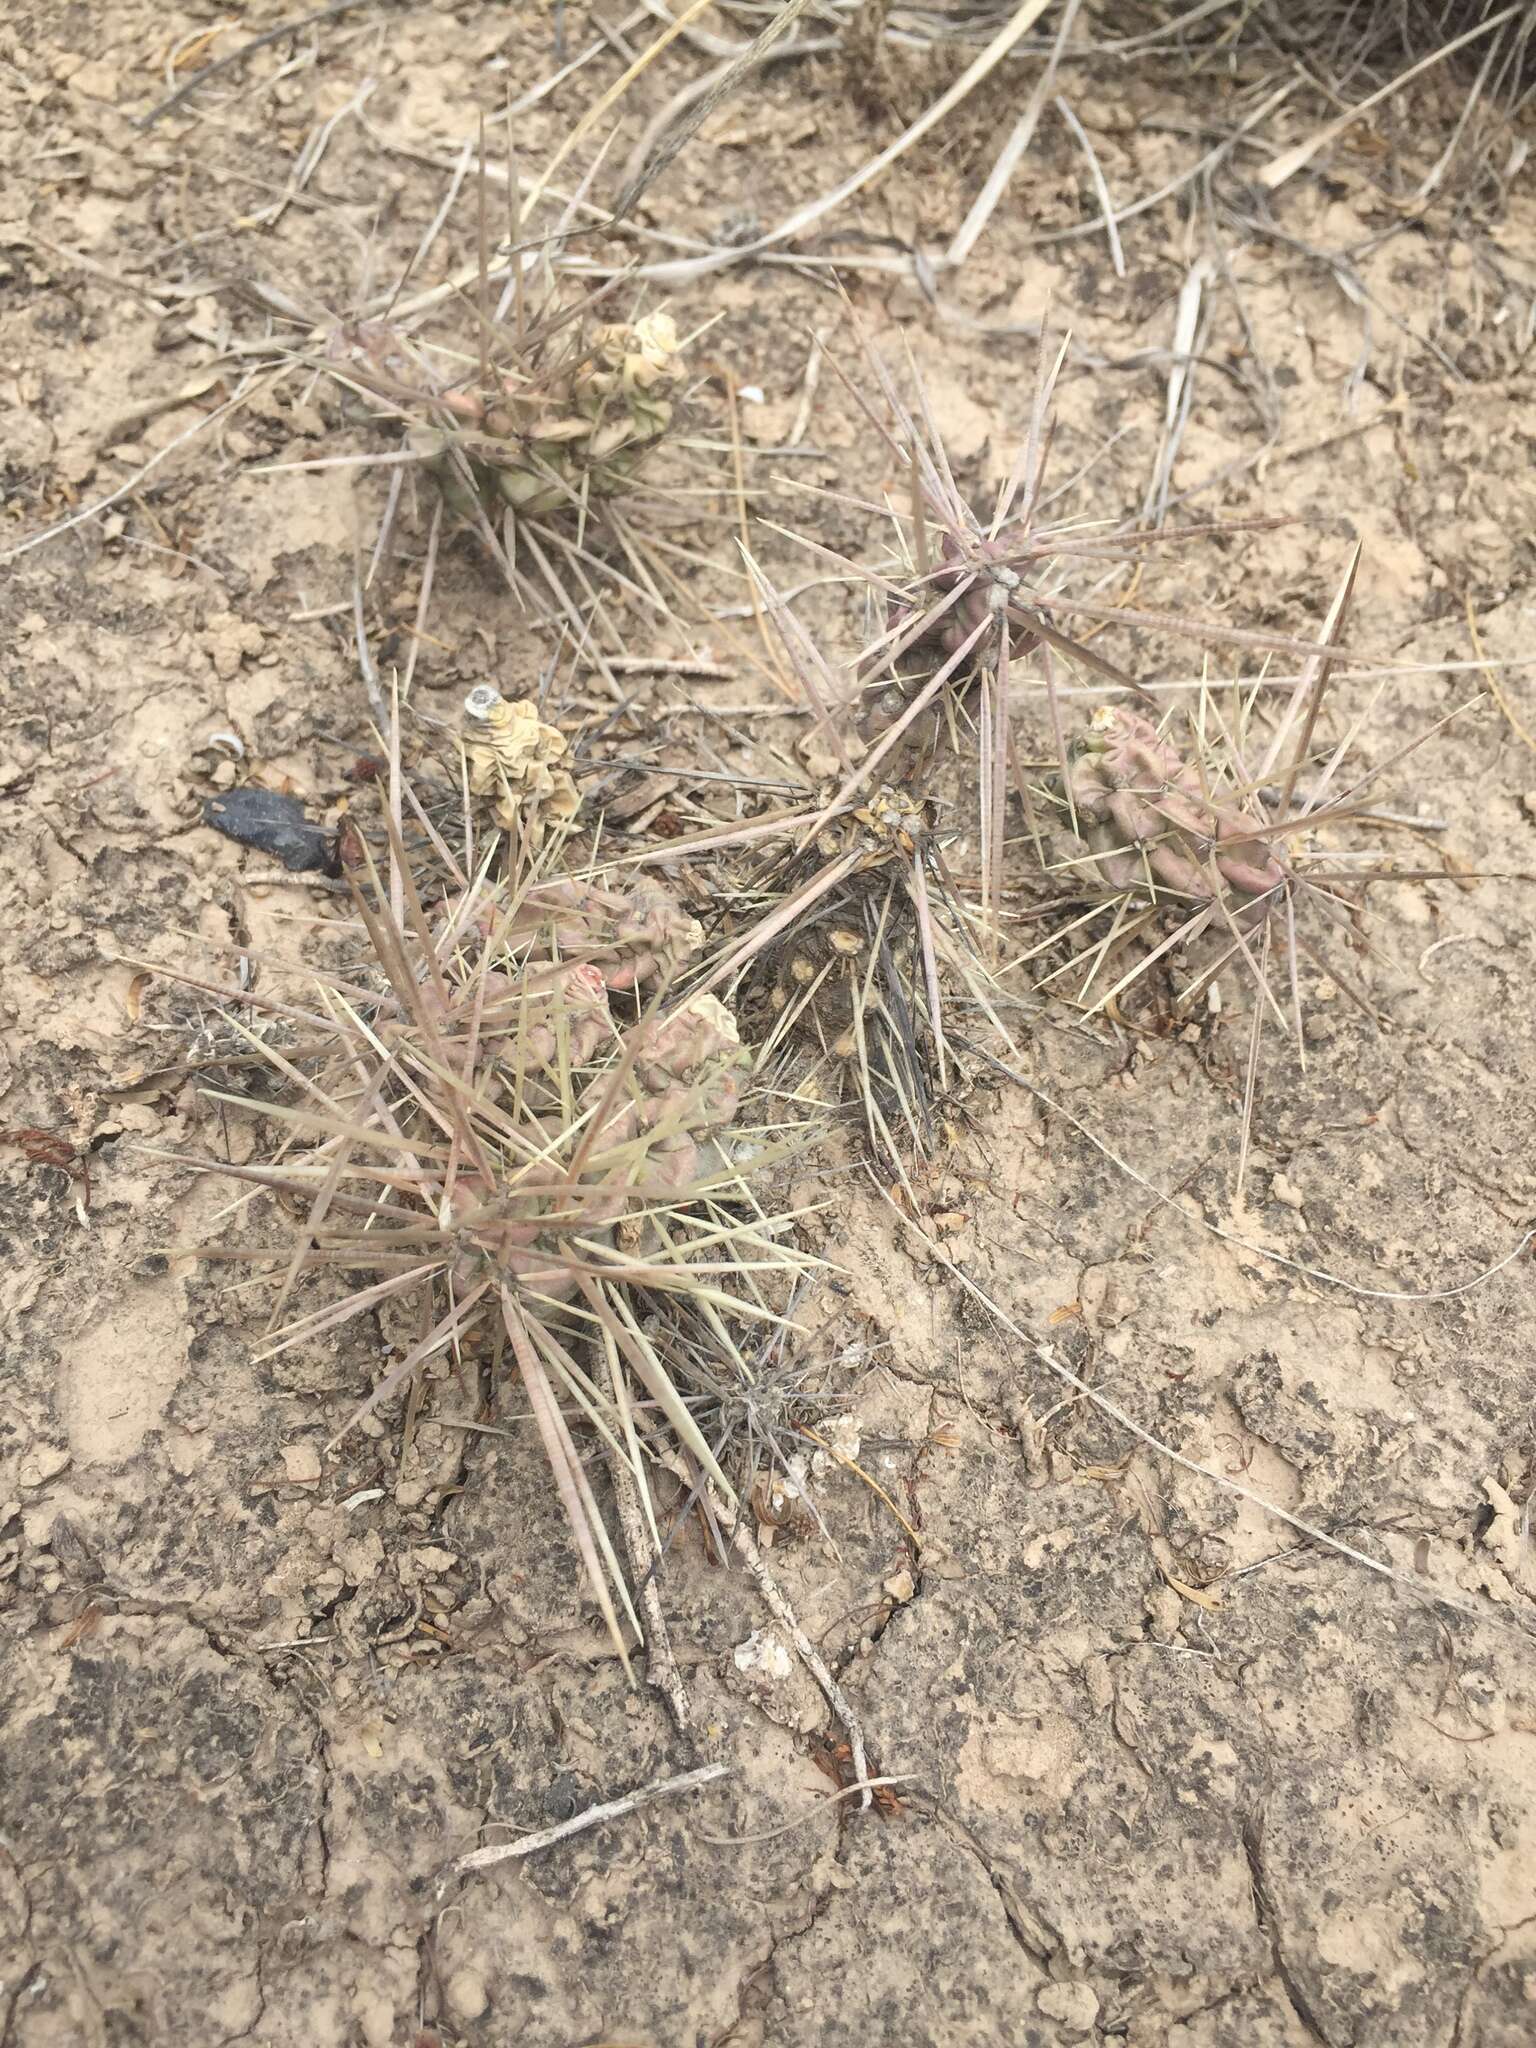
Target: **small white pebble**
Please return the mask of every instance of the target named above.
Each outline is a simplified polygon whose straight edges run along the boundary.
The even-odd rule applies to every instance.
[[[286,1480],[292,1484],[314,1484],[321,1479],[322,1463],[318,1447],[311,1442],[300,1441],[283,1446],[282,1455]]]
[[[488,2010],[489,2000],[487,1988],[483,1979],[477,1972],[466,1968],[453,1972],[444,1988],[449,2009],[457,2019],[468,2022],[479,2018]]]
[[[787,1648],[773,1632],[758,1630],[733,1650],[733,1661],[737,1670],[745,1675],[770,1682],[784,1683],[793,1671],[793,1661]]]
[[[45,1442],[36,1442],[20,1461],[17,1474],[20,1485],[26,1489],[39,1487],[63,1471],[70,1464],[70,1453],[67,1448]]]
[[[1086,2034],[1094,2027],[1099,2013],[1099,2001],[1091,1988],[1085,1982],[1048,1984],[1036,1996],[1036,2006],[1045,2016],[1058,2020],[1069,2033]]]

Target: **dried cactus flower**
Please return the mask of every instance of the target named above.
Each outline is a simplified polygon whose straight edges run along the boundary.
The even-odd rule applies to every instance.
[[[636,321],[602,326],[594,331],[590,356],[573,377],[573,388],[579,401],[603,400],[621,395],[637,424],[659,435],[671,422],[671,403],[666,394],[684,374],[675,322],[666,312],[655,312]]]
[[[591,348],[570,373],[567,390],[541,393],[541,415],[518,430],[518,405],[526,411],[532,400],[507,394],[512,416],[504,422],[498,407],[486,414],[486,425],[512,425],[514,446],[471,457],[506,503],[529,515],[549,514],[589,497],[617,497],[634,487],[646,456],[673,424],[675,391],[686,374],[673,319],[658,312],[631,324],[604,325],[594,330]]]
[[[882,783],[852,815],[857,824],[864,829],[862,867],[879,865],[894,858],[910,859],[929,832],[930,820],[927,805],[908,790]]]
[[[1094,711],[1087,730],[1071,746],[1066,788],[1077,837],[1091,852],[1087,865],[1112,892],[1133,891],[1193,904],[1228,897],[1233,907],[1249,912],[1285,886],[1288,870],[1266,837],[1266,822],[1233,802],[1222,802],[1205,787],[1198,773],[1145,716],[1122,706],[1106,706]]]
[[[579,810],[580,798],[571,775],[563,764],[567,741],[557,729],[542,722],[533,700],[506,700],[493,685],[480,685],[468,693],[463,709],[479,730],[464,742],[471,796],[495,798],[494,815],[497,826],[510,834],[527,832],[531,847],[537,847],[549,827],[571,823]]]

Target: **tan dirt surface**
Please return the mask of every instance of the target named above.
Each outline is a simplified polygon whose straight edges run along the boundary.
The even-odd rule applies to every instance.
[[[265,1289],[180,1249],[275,1220],[150,1149],[259,1161],[281,1140],[270,1120],[200,1090],[276,1092],[198,998],[147,975],[144,960],[229,978],[243,953],[304,952],[337,899],[204,827],[204,800],[251,776],[329,819],[372,798],[348,773],[373,748],[349,618],[355,559],[371,547],[388,473],[267,467],[381,445],[329,383],[293,371],[216,419],[280,294],[335,320],[410,258],[477,123],[556,69],[548,8],[359,4],[274,41],[147,128],[168,87],[303,9],[14,0],[0,19],[0,553],[113,493],[116,502],[0,571],[0,2048],[871,2048],[1059,2048],[1516,2048],[1536,2037],[1535,1275],[1524,1237],[1536,1214],[1536,628],[1536,196],[1531,169],[1406,221],[1379,198],[1381,153],[1432,166],[1461,102],[1433,79],[1267,199],[1237,171],[1127,222],[1117,278],[1079,143],[1052,110],[970,261],[921,285],[905,251],[941,252],[979,190],[1036,69],[1001,74],[782,264],[738,265],[668,295],[738,382],[758,509],[838,549],[869,552],[880,525],[855,505],[889,481],[882,446],[826,366],[790,449],[813,333],[854,358],[829,259],[890,259],[845,275],[853,304],[895,364],[910,346],[965,490],[995,489],[1027,425],[1041,312],[1072,330],[1051,464],[1065,517],[1133,517],[1158,469],[1180,292],[1209,260],[1193,398],[1170,478],[1175,519],[1294,514],[1292,527],[1150,561],[1134,602],[1310,636],[1362,543],[1349,646],[1402,672],[1335,685],[1326,731],[1386,774],[1341,842],[1429,878],[1382,883],[1308,978],[1304,1059],[1269,1036],[1244,1205],[1233,1204],[1245,1033],[1218,1016],[1157,1034],[1054,1007],[1015,1025],[1026,1089],[975,1063],[941,1155],[912,1173],[920,1240],[873,1182],[851,1125],[781,1191],[823,1207],[803,1233],[836,1267],[803,1306],[805,1368],[857,1425],[859,1473],[823,1459],[816,1524],[791,1518],[768,1553],[806,1631],[840,1675],[900,1809],[826,1807],[839,1730],[750,1585],[684,1524],[663,1587],[700,1732],[690,1745],[609,1652],[523,1409],[507,1387],[479,1433],[474,1386],[430,1378],[407,1447],[398,1402],[322,1457],[402,1334],[383,1316],[264,1362]],[[955,58],[898,46],[876,68],[823,55],[775,66],[718,110],[639,204],[640,225],[716,244],[775,222],[861,166],[957,74]],[[604,745],[640,758],[684,829],[734,808],[695,768],[803,778],[828,766],[767,673],[750,615],[712,633],[634,609],[632,652],[712,655],[719,680],[647,674]],[[1117,203],[1155,191],[1227,126],[1228,74],[1168,58],[1062,78]],[[449,721],[476,682],[523,693],[560,651],[462,533],[445,538],[412,709]],[[444,1873],[464,1850],[549,1825],[716,1755],[734,1776],[464,1880]],[[1048,1371],[1035,1340],[1163,1443],[1468,1610],[1423,1599],[1153,1449]],[[515,122],[523,169],[540,165],[627,60],[608,47]],[[406,659],[430,501],[419,494],[371,620],[380,662]],[[680,39],[621,108],[613,167],[667,100],[719,59]],[[1144,675],[1199,678],[1198,646],[1114,628],[1098,644]],[[827,584],[798,607],[837,662],[858,647],[862,600]],[[411,286],[435,285],[475,255],[471,183]],[[729,567],[728,494],[670,531]],[[607,721],[612,697],[566,662],[561,713]],[[765,528],[755,545],[782,588],[821,565]],[[577,56],[619,12],[565,6],[565,49]],[[1274,148],[1325,117],[1316,99],[1273,129]],[[1473,666],[1477,633],[1524,740]],[[620,41],[632,55],[658,26],[636,8]],[[951,1265],[1029,1336],[1009,1336]]]

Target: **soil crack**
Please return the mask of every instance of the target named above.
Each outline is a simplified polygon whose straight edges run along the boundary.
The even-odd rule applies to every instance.
[[[1047,1965],[1063,1946],[1060,1935],[1022,1900],[1006,1873],[1000,1871],[983,1845],[955,1815],[937,1800],[928,1809],[947,1835],[980,1865],[998,1896],[1005,1919],[1017,1945],[1037,1962]]]
[[[1245,1820],[1241,1834],[1248,1862],[1258,1924],[1268,1942],[1276,1973],[1292,2008],[1309,2037],[1329,2048],[1342,2048],[1321,2019],[1288,1958],[1282,1936],[1281,1919],[1265,1865],[1263,1853],[1264,1820],[1262,1812]]]

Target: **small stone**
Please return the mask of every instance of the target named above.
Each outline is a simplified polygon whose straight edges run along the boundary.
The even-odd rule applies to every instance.
[[[1080,1675],[1092,1706],[1100,1713],[1108,1711],[1114,1700],[1114,1682],[1107,1659],[1100,1654],[1086,1659],[1080,1670]]]
[[[447,2003],[451,2012],[457,2019],[467,2022],[477,2020],[488,2010],[489,2000],[487,1988],[482,1977],[476,1972],[466,1968],[454,1972],[448,1980],[445,1989]]]
[[[68,1448],[39,1441],[21,1458],[17,1475],[20,1484],[27,1489],[39,1487],[63,1471],[71,1463]]]
[[[56,444],[56,437],[45,419],[33,411],[20,407],[6,411],[7,462],[22,474],[42,467],[47,463]]]
[[[1145,1608],[1151,1623],[1154,1639],[1160,1642],[1171,1642],[1178,1636],[1182,1624],[1183,1609],[1180,1597],[1168,1584],[1158,1584],[1148,1590],[1145,1596]]]
[[[782,1683],[788,1680],[794,1668],[789,1650],[772,1631],[757,1630],[733,1650],[733,1662],[738,1671],[754,1679],[771,1683]]]
[[[441,1575],[457,1568],[459,1560],[455,1554],[437,1546],[423,1546],[412,1551],[413,1560],[422,1572],[429,1575]]]
[[[198,643],[211,659],[217,676],[228,682],[238,675],[243,659],[261,654],[265,638],[260,626],[231,612],[221,612],[210,618],[207,627],[197,635]]]
[[[77,91],[90,97],[106,101],[115,101],[120,82],[120,73],[115,67],[98,60],[89,60],[73,71],[68,82]]]
[[[283,1446],[282,1453],[286,1479],[289,1483],[304,1485],[318,1483],[322,1474],[322,1462],[318,1448],[311,1442],[302,1441]]]
[[[915,1582],[911,1570],[903,1569],[883,1581],[883,1590],[889,1598],[900,1604],[905,1604],[913,1599],[915,1591]]]
[[[345,1574],[348,1583],[361,1587],[369,1584],[384,1570],[385,1556],[382,1538],[376,1529],[369,1529],[361,1535],[337,1543],[334,1550],[335,1559]]]
[[[1304,1206],[1304,1197],[1300,1189],[1282,1173],[1277,1171],[1273,1175],[1271,1181],[1271,1192],[1275,1200],[1297,1211],[1301,1211]]]
[[[1531,821],[1536,822],[1536,789],[1524,793],[1520,799],[1522,807]]]
[[[1037,2009],[1046,2016],[1058,2020],[1070,2032],[1086,2034],[1094,2027],[1099,2011],[1099,2001],[1090,1987],[1084,1982],[1050,1984],[1043,1988],[1036,1996]]]

